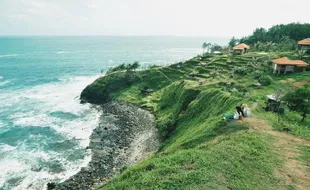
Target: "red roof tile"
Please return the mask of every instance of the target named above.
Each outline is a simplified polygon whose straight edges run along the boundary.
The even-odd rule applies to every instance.
[[[310,45],[310,38],[309,38],[302,40],[298,42],[298,45]]]
[[[307,67],[308,65],[307,63],[301,60],[290,60],[289,58],[285,57],[281,58],[280,58],[272,60],[273,63],[280,65],[296,65],[298,67]]]
[[[235,49],[250,49],[250,48],[247,44],[241,43],[243,44],[239,44],[232,48]]]

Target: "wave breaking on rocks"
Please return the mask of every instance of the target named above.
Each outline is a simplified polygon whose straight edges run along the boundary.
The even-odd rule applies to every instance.
[[[90,137],[90,143],[88,148],[92,150],[92,158],[87,167],[82,168],[78,173],[67,180],[58,184],[52,189],[63,190],[73,189],[76,190],[81,190],[92,189],[102,184],[116,174],[120,173],[123,169],[140,161],[159,148],[159,139],[156,127],[155,126],[155,120],[152,114],[135,106],[129,104],[113,101],[102,105],[102,114],[100,118],[98,127],[95,129]]]

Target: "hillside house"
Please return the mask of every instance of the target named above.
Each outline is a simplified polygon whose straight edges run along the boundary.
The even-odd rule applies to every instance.
[[[298,41],[298,46],[300,49],[304,47],[309,48],[310,48],[310,38],[305,39],[300,41]]]
[[[273,73],[278,73],[278,74],[282,73],[286,74],[288,72],[298,72],[305,71],[308,64],[301,60],[290,60],[289,58],[285,57],[281,58],[280,58],[272,60],[272,63]]]
[[[298,49],[305,49],[303,48],[308,49],[307,52],[310,53],[310,38],[305,39],[300,41],[298,41]]]
[[[246,53],[248,52],[250,48],[247,44],[242,43],[240,44],[239,44],[233,47],[233,52],[237,54],[241,54]]]

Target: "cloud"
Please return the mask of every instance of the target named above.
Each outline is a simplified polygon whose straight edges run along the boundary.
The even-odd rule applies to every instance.
[[[28,16],[30,15],[22,14],[11,14],[13,15],[8,15],[7,18],[9,21],[14,22],[28,22],[32,20],[32,17]]]
[[[197,0],[127,0],[15,0],[0,0],[0,29],[0,33],[9,33],[22,34],[26,31],[32,34],[53,34],[58,35],[83,34],[124,35],[122,34],[141,35],[189,35],[194,36],[198,35],[203,36],[242,36],[247,35],[253,31],[256,27],[269,27],[276,24],[294,22],[310,22],[309,11],[307,10],[310,4],[309,0],[282,0],[281,3],[273,1],[267,0],[256,1],[252,0],[219,0],[215,1]],[[6,23],[8,19],[11,24]],[[13,27],[11,22],[15,22]]]

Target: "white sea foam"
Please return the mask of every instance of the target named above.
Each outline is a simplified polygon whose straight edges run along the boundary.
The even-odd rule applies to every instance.
[[[3,79],[3,76],[0,76],[0,80]]]
[[[58,82],[45,84],[17,91],[11,91],[7,90],[0,94],[0,103],[2,107],[0,110],[0,114],[5,114],[7,109],[14,113],[7,117],[16,126],[21,128],[36,127],[36,128],[45,127],[50,127],[60,135],[64,136],[67,140],[74,140],[79,143],[78,149],[82,149],[89,145],[89,137],[94,129],[97,125],[99,117],[99,113],[95,110],[90,108],[88,104],[80,105],[78,97],[83,88],[97,78],[97,76],[93,77],[63,77]],[[50,181],[58,181],[65,180],[79,171],[81,167],[86,166],[92,157],[89,151],[83,160],[66,160],[66,153],[62,153],[40,149],[40,146],[34,149],[30,149],[26,142],[21,141],[16,148],[6,145],[0,145],[0,149],[4,157],[0,157],[0,188],[10,180],[15,179],[17,181],[14,187],[9,187],[12,189],[44,189],[45,184]],[[44,169],[37,171],[32,170],[33,167],[39,167],[39,160],[43,160],[48,161],[56,160],[61,163],[65,171],[58,173],[52,173]],[[73,120],[65,117],[59,117],[50,113],[67,113],[74,116]],[[43,139],[37,134],[34,136],[30,136],[29,139]]]
[[[16,147],[5,144],[0,144],[0,148],[1,152],[6,152],[11,151],[16,149]]]
[[[24,171],[25,170],[30,169],[29,166],[26,165],[14,159],[1,159],[1,168],[0,183],[0,187],[2,187],[6,181],[13,178],[14,177],[18,177],[14,174],[18,174]]]
[[[0,55],[0,58],[7,57],[15,57],[20,55],[18,54],[6,54],[4,55]]]
[[[59,51],[55,53],[58,54],[70,54],[83,53],[88,53],[91,51]]]
[[[0,86],[5,86],[5,85],[10,83],[12,81],[6,80],[5,81],[1,81],[0,84]]]

